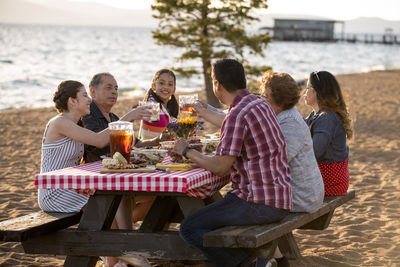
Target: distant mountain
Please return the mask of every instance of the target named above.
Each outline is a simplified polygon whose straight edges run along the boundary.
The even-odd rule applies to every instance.
[[[72,2],[64,0],[49,1],[44,5],[38,3],[34,3],[24,0],[0,0],[0,23],[15,23],[38,24],[53,24],[76,25],[94,25],[117,26],[126,26],[153,27],[157,26],[157,21],[151,17],[151,10],[138,10],[120,9],[101,4],[84,2]]]
[[[386,29],[392,29],[393,33],[399,35],[400,33],[400,20],[395,21],[385,20],[380,18],[370,17],[361,17],[356,19],[343,21],[344,23],[344,29],[345,33],[350,33],[383,34]],[[273,27],[274,23],[274,19],[305,19],[328,20],[335,20],[335,19],[323,17],[294,14],[286,15],[288,14],[268,14],[260,16],[260,21],[255,25],[258,27]],[[341,24],[338,24],[336,28],[336,32],[341,32],[342,28]]]
[[[394,34],[399,35],[400,33],[400,20],[394,21],[385,20],[380,18],[368,17],[361,17],[356,19],[345,21],[345,33],[374,33],[383,34],[386,29],[392,29]]]

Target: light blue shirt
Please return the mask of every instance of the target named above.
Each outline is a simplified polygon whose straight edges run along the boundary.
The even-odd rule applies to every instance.
[[[293,203],[293,207],[291,211],[296,212],[314,212],[322,206],[324,195],[324,187],[322,177],[313,150],[313,143],[309,128],[295,106],[291,109],[282,111],[277,115],[278,121],[285,139],[287,145],[286,146],[288,162],[291,174],[292,193]]]

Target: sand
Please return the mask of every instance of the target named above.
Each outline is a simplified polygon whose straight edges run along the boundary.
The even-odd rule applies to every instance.
[[[303,257],[297,261],[291,261],[291,266],[400,266],[400,129],[400,81],[400,69],[343,75],[337,77],[345,94],[354,120],[355,134],[354,139],[350,141],[350,187],[356,189],[356,198],[336,210],[330,225],[325,231],[296,230],[294,234]],[[0,112],[0,177],[2,185],[0,191],[0,221],[38,211],[37,194],[34,184],[34,175],[40,171],[40,157],[41,139],[46,122],[57,113],[52,108],[8,110]],[[0,243],[0,266],[62,266],[64,256],[48,256],[24,254],[19,243]],[[121,116],[137,100],[131,99],[120,99],[113,111]],[[190,262],[178,263],[154,262],[154,266],[192,266]],[[299,111],[305,116],[311,110],[300,101]],[[207,132],[215,132],[216,128],[208,128]],[[201,262],[195,266],[202,266]]]

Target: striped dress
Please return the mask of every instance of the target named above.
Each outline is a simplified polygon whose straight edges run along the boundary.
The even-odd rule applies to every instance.
[[[42,142],[41,173],[48,172],[60,169],[79,165],[79,163],[84,151],[84,145],[81,143],[66,137],[55,142],[47,143]],[[67,189],[39,189],[38,196],[38,202],[41,209],[48,212],[75,212],[80,211],[83,206],[87,203],[89,197],[82,194],[78,194],[75,190]]]

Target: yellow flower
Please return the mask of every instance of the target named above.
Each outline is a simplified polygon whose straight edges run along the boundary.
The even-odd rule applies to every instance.
[[[179,119],[179,123],[184,124],[194,124],[198,121],[195,118],[191,117],[184,117],[186,118]]]

